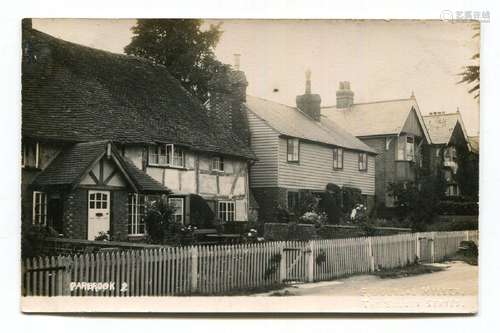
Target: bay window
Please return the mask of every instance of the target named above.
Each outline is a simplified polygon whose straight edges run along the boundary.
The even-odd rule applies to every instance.
[[[337,148],[333,148],[333,168],[336,169],[343,169],[343,149],[341,148],[335,147]]]
[[[129,193],[128,200],[128,235],[145,235],[145,206],[147,198],[145,195],[136,193]]]
[[[159,144],[154,146],[150,146],[148,152],[148,157],[149,165],[156,166],[183,167],[184,167],[184,153],[183,149],[173,144]]]
[[[218,217],[221,222],[230,222],[234,221],[235,217],[235,203],[232,201],[219,201],[218,204]]]
[[[47,194],[43,192],[38,191],[34,191],[33,194],[33,213],[32,220],[33,224],[42,225],[46,225],[47,219]]]
[[[299,139],[295,138],[290,138],[288,139],[287,140],[287,161],[290,162],[299,162],[299,147],[300,143]]]

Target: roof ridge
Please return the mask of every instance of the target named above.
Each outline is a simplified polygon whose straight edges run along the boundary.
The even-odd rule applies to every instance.
[[[408,101],[414,99],[412,98],[400,98],[398,99],[379,100],[375,101],[367,102],[356,103],[353,103],[352,106],[360,105],[373,104],[384,103],[389,102],[404,101]],[[335,105],[326,105],[321,107],[322,109],[325,108],[337,108],[337,106]],[[340,108],[343,109],[349,109],[347,108]]]
[[[422,116],[425,117],[432,117],[445,116],[449,116],[456,115],[454,116],[461,114],[458,112],[453,112],[449,113],[435,114],[427,114]]]
[[[261,97],[256,96],[248,94],[245,96],[262,100],[264,101],[273,103],[284,106],[288,108],[295,109],[299,109],[295,106],[290,106],[290,105],[275,101]]]

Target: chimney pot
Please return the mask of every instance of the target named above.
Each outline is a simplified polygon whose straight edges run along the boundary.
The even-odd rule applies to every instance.
[[[351,91],[350,86],[350,82],[348,81],[342,81],[340,82],[339,83],[339,91],[338,89],[336,93],[337,101],[337,108],[346,108],[350,107],[353,103],[354,93]]]
[[[321,117],[321,99],[320,95],[311,93],[311,71],[307,69],[306,74],[306,79],[305,94],[296,97],[296,104],[298,109],[305,113],[315,121],[320,121]]]

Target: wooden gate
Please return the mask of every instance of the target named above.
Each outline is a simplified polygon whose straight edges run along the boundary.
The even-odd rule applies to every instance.
[[[282,270],[283,268],[283,282],[287,283],[306,282],[308,281],[308,260],[311,253],[310,247],[305,243],[301,243],[297,242],[291,246],[285,246],[283,249]]]
[[[420,237],[418,238],[419,244],[419,254],[420,262],[423,263],[433,263],[434,261],[434,240],[430,237]]]

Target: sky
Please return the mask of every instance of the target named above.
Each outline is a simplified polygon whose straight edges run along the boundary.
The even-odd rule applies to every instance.
[[[321,95],[323,106],[335,105],[335,94],[339,81],[350,81],[356,103],[405,98],[415,95],[421,111],[424,115],[433,112],[455,112],[459,108],[469,135],[477,135],[479,130],[479,103],[467,91],[472,87],[458,83],[463,66],[475,63],[470,57],[479,52],[479,38],[475,38],[471,23],[463,22],[428,21],[344,20],[206,20],[205,25],[222,22],[223,34],[215,50],[216,56],[223,62],[233,65],[235,53],[241,54],[240,63],[249,83],[247,94],[295,106],[295,97],[305,91],[305,70],[310,69],[312,73],[312,92]],[[34,28],[65,40],[117,53],[123,53],[123,49],[130,41],[135,20],[129,19],[35,19],[32,24]]]

